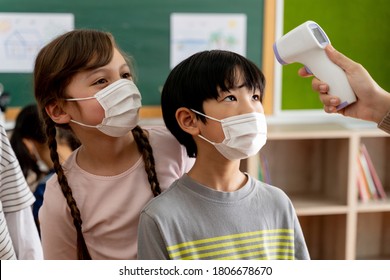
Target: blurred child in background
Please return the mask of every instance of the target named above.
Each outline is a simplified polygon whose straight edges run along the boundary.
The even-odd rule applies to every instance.
[[[33,205],[33,211],[34,219],[39,229],[38,212],[43,202],[43,196],[46,186],[46,181],[54,174],[53,163],[50,157],[50,151],[42,122],[39,117],[39,113],[36,104],[32,104],[24,107],[19,113],[16,119],[15,125],[11,137],[11,144],[28,184],[36,199]],[[79,147],[80,143],[74,136],[71,131],[63,128],[57,128],[57,147],[61,163],[64,162],[72,152],[74,150]]]

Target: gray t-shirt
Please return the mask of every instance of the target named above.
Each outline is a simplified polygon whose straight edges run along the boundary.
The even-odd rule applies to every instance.
[[[138,235],[138,259],[282,259],[310,259],[301,228],[291,201],[282,190],[254,179],[248,175],[248,181],[242,188],[234,192],[220,192],[199,184],[186,175],[185,175],[172,184],[169,189],[146,205],[141,214]]]

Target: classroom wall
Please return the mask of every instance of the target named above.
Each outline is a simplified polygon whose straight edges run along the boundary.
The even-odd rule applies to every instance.
[[[265,101],[266,112],[272,113],[273,99],[273,54],[271,49],[273,41],[273,26],[264,24],[264,18],[271,17],[267,22],[272,23],[275,2],[283,2],[274,0],[246,0],[238,5],[236,1],[228,0],[183,0],[179,1],[173,0],[113,0],[109,2],[96,3],[91,0],[80,1],[42,0],[1,0],[0,12],[46,12],[73,13],[75,17],[75,28],[96,28],[112,32],[123,49],[134,57],[138,76],[138,85],[143,96],[143,105],[158,107],[161,87],[169,71],[169,13],[174,12],[242,12],[248,14],[248,57],[261,67],[266,74],[267,82]],[[390,11],[387,0],[331,0],[323,1],[301,0],[284,0],[284,32],[290,30],[307,20],[314,20],[324,28],[334,46],[365,66],[380,85],[386,89],[390,89],[390,81],[387,77],[390,69],[390,60],[386,58],[390,43]],[[298,64],[283,66],[282,88],[282,110],[322,109],[317,95],[311,89],[310,79],[303,79],[297,76]],[[0,80],[12,96],[10,107],[21,106],[34,101],[32,90],[32,73],[22,74],[0,73]]]
[[[112,32],[121,48],[134,57],[138,79],[137,83],[143,97],[143,105],[160,105],[160,90],[170,70],[169,63],[169,21],[171,12],[218,13],[246,13],[248,21],[247,56],[261,68],[262,60],[263,14],[263,0],[243,0],[239,2],[232,0],[215,0],[211,1],[205,0],[134,0],[128,1],[122,0],[100,1],[85,0],[81,1],[45,0],[1,0],[0,12],[71,13],[75,14],[75,28],[94,28]],[[10,106],[22,106],[34,101],[32,90],[32,73],[22,74],[0,73],[0,80],[12,97]]]
[[[369,72],[376,81],[385,89],[390,90],[390,81],[389,77],[390,69],[390,59],[388,59],[388,54],[390,47],[390,12],[388,0],[328,0],[324,1],[302,0],[284,0],[284,34],[307,20],[312,20],[318,23],[324,30],[327,34],[333,46],[354,60],[362,64]],[[297,71],[303,65],[297,64],[283,66],[282,79],[282,102],[281,106],[282,110],[293,110],[322,109],[322,104],[320,102],[317,94],[313,94],[311,87],[311,79],[302,79],[297,75]]]

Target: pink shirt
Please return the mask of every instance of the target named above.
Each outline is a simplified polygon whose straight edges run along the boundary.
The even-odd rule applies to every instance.
[[[142,157],[128,170],[121,174],[114,176],[99,176],[88,173],[80,168],[75,161],[77,149],[69,158],[64,165],[68,181],[81,214],[83,225],[83,234],[92,259],[136,259],[137,247],[137,231],[140,212],[144,206],[153,196],[144,166]],[[42,243],[45,259],[77,259],[76,238],[76,232],[71,215],[64,196],[57,181],[57,176],[53,175],[47,183],[43,205],[39,213],[41,228]],[[194,160],[187,157],[185,147],[181,146],[165,127],[148,127],[150,143],[153,149],[157,174],[162,190],[166,190],[174,180],[180,177],[192,167]]]

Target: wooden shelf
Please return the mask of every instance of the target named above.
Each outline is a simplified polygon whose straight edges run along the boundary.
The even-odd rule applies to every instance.
[[[266,165],[271,184],[283,190],[291,199],[298,215],[312,259],[390,259],[390,135],[374,127],[354,125],[350,126],[340,123],[322,123],[314,124],[307,123],[303,124],[272,124],[268,126],[268,138],[267,143],[257,155],[248,159],[242,163],[241,168],[253,176],[259,178],[260,166]],[[370,201],[363,203],[358,199],[357,178],[358,163],[357,159],[360,143],[365,144],[381,181],[389,198],[384,200]]]
[[[344,214],[348,213],[348,209],[347,205],[338,202],[333,200],[320,198],[308,197],[303,197],[289,196],[292,201],[295,209],[298,216],[321,215]]]
[[[387,194],[388,198],[384,200],[375,200],[364,202],[359,202],[357,207],[357,211],[360,212],[379,212],[377,211],[386,212],[390,212],[390,194]]]

